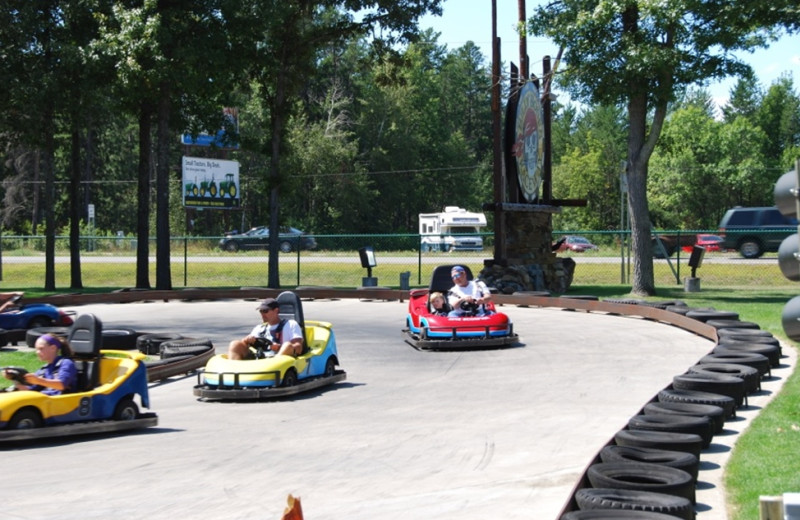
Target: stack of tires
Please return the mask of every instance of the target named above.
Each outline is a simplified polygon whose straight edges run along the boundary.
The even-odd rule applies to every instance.
[[[700,320],[716,329],[718,341],[713,350],[685,372],[674,376],[671,383],[629,421],[599,453],[588,467],[561,520],[638,518],[643,519],[676,519],[693,520],[695,516],[695,493],[702,453],[709,448],[715,435],[723,432],[725,421],[735,416],[736,410],[747,405],[747,396],[760,390],[761,380],[780,362],[781,352],[778,340],[755,324],[739,321],[738,314],[709,308],[693,309],[676,302],[670,302],[667,310]]]

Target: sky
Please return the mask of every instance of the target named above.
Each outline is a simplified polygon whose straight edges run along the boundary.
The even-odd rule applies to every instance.
[[[468,41],[473,41],[487,57],[487,63],[491,63],[491,53],[492,19],[491,0],[444,0],[442,17],[426,16],[420,22],[420,29],[432,28],[440,34],[438,42],[451,50],[461,47]],[[785,36],[765,50],[741,54],[741,58],[752,67],[761,86],[765,90],[783,74],[791,73],[796,91],[800,88],[800,35]],[[501,60],[519,65],[519,40],[515,29],[518,17],[518,0],[497,0],[497,34],[501,41]],[[527,52],[531,61],[531,72],[541,76],[541,58],[549,54],[553,62],[558,52],[558,47],[547,39],[528,37],[527,42]],[[719,107],[728,100],[730,89],[736,84],[734,78],[706,86]],[[529,18],[534,8],[544,2],[537,0],[526,0],[526,14]]]

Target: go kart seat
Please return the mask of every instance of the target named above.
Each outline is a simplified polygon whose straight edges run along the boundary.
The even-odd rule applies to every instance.
[[[429,293],[436,292],[441,292],[446,295],[448,294],[454,283],[450,275],[451,270],[455,265],[442,265],[435,268],[431,277],[431,281],[429,287]],[[465,269],[468,280],[472,280],[473,276],[470,267],[460,264]]]
[[[68,340],[73,353],[72,358],[76,365],[78,374],[78,378],[76,391],[89,391],[98,385],[100,350],[102,343],[102,322],[94,314],[84,314],[77,318],[71,328]]]
[[[299,325],[303,335],[303,350],[301,355],[306,354],[310,349],[307,339],[305,329],[305,325],[300,298],[294,293],[290,291],[284,291],[278,295],[276,299],[280,305],[279,310],[279,315],[281,319],[294,319]]]

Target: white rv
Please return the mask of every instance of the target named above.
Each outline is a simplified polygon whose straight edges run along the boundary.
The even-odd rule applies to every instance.
[[[455,206],[446,206],[443,212],[419,214],[419,233],[421,237],[421,248],[422,252],[433,251],[483,251],[483,241],[480,235],[481,229],[487,225],[486,216],[482,213],[474,213]]]

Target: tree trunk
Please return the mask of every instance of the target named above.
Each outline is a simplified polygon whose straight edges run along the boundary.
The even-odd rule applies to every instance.
[[[56,287],[55,280],[55,230],[54,209],[55,197],[54,164],[55,145],[54,132],[54,119],[52,107],[45,110],[44,121],[44,180],[44,198],[43,202],[45,226],[45,278],[44,291],[55,291]]]
[[[651,227],[647,194],[647,179],[649,154],[646,147],[647,100],[644,94],[631,96],[628,106],[629,126],[626,173],[628,178],[629,210],[631,222],[633,261],[632,293],[645,296],[655,294],[653,259],[651,243]]]
[[[157,139],[156,192],[156,245],[157,249],[156,258],[156,290],[171,290],[170,240],[169,217],[169,166],[170,135],[169,122],[171,107],[171,90],[167,82],[161,85],[158,108]]]
[[[151,128],[152,114],[152,106],[145,101],[140,107],[139,118],[139,146],[138,169],[137,202],[137,226],[136,273],[136,289],[150,289],[149,272],[149,226],[150,204],[150,182],[152,146]]]
[[[70,178],[70,199],[69,206],[70,234],[69,238],[70,250],[70,289],[83,289],[82,283],[80,255],[80,205],[81,199],[80,195],[81,177],[80,157],[81,153],[80,133],[77,122],[77,116],[72,115]]]
[[[270,230],[268,272],[268,288],[280,289],[279,262],[279,204],[280,182],[280,147],[283,135],[285,112],[286,108],[284,103],[286,84],[286,73],[284,67],[280,67],[276,83],[276,88],[271,111],[271,128],[272,132],[271,145],[270,170],[271,189],[270,194]]]

